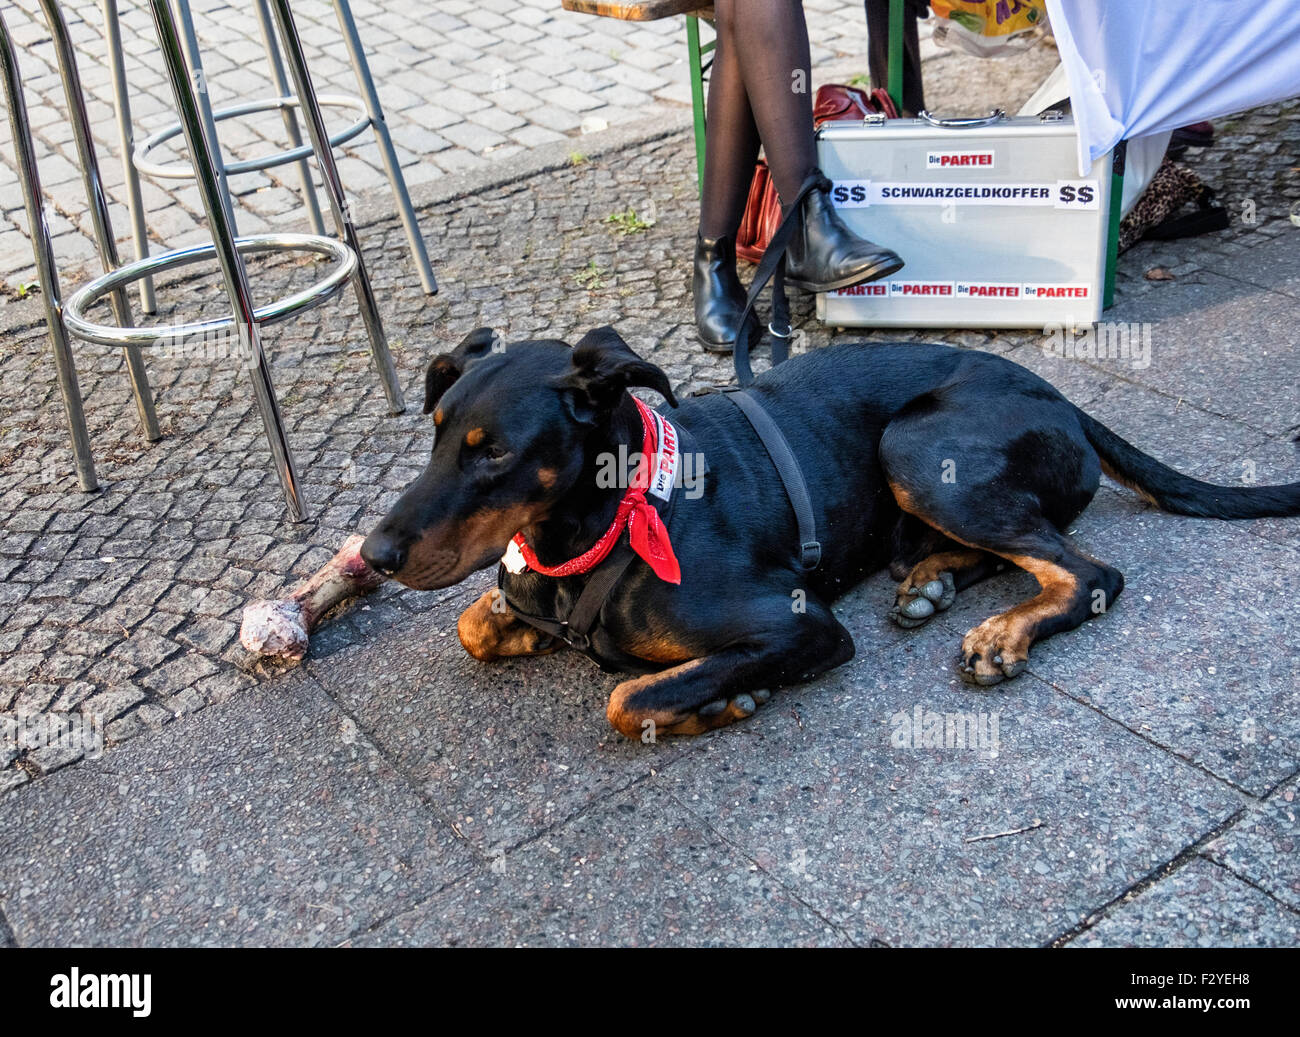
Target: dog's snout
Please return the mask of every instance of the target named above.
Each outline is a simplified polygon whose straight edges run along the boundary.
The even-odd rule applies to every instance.
[[[385,533],[376,531],[367,536],[360,549],[363,560],[373,569],[388,576],[392,576],[403,568],[407,559],[407,551]]]

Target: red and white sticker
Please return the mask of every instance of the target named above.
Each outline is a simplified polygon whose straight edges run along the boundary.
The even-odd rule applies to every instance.
[[[891,298],[949,298],[955,296],[955,284],[951,281],[904,281],[890,280],[889,285],[889,293]]]
[[[678,476],[680,449],[678,435],[672,424],[658,412],[652,412],[656,423],[658,451],[651,459],[652,468],[647,493],[667,502],[670,498]]]
[[[994,151],[983,151],[967,150],[965,151],[927,151],[926,166],[930,169],[972,168],[990,169],[994,167]]]
[[[1021,298],[1023,294],[1023,285],[1019,283],[979,282],[956,282],[956,296],[965,299],[1014,299]]]
[[[1025,283],[1023,287],[1023,294],[1026,299],[1042,300],[1047,299],[1081,299],[1088,298],[1090,294],[1090,286],[1086,283],[1063,283],[1051,284]]]
[[[877,281],[865,284],[854,285],[834,291],[830,294],[839,297],[888,297],[889,293],[888,282]]]

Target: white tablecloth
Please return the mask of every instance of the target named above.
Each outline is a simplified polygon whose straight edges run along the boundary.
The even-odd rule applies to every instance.
[[[1048,12],[1069,81],[1073,115],[1080,132],[1079,175],[1122,139],[1144,136],[1300,95],[1300,3],[1295,0],[1047,0]]]

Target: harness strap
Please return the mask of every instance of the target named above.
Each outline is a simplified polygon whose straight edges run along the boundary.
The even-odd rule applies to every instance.
[[[809,492],[800,467],[782,431],[764,407],[747,391],[737,386],[720,387],[721,393],[739,408],[755,431],[767,452],[782,482],[796,518],[800,548],[800,565],[806,571],[816,570],[821,560],[821,546],[816,534],[814,513]]]
[[[617,555],[592,573],[575,603],[566,623],[569,634],[568,641],[574,647],[584,651],[590,644],[589,635],[597,620],[604,603],[636,556],[630,547],[620,542]]]
[[[830,190],[830,181],[818,170],[808,176],[789,205],[786,214],[768,244],[751,284],[740,322],[733,355],[737,381],[741,387],[750,385],[754,378],[749,356],[749,340],[743,329],[763,287],[771,280],[772,284],[772,319],[767,328],[773,337],[772,350],[772,365],[776,366],[788,358],[789,349],[788,342],[792,336],[788,300],[784,288],[786,252],[794,232],[802,223],[803,201],[814,190]]]
[[[628,544],[625,533],[610,556],[592,572],[566,620],[535,616],[523,612],[506,598],[504,586],[505,566],[498,566],[498,591],[518,619],[552,636],[558,637],[576,650],[586,652],[590,647],[590,635],[605,601],[636,556]]]

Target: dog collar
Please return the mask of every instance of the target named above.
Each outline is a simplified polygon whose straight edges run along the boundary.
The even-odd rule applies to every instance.
[[[518,564],[521,560],[527,568],[546,576],[563,577],[588,573],[608,557],[625,528],[633,551],[645,561],[660,579],[675,584],[681,583],[680,567],[657,509],[647,499],[647,493],[666,501],[670,498],[680,462],[680,447],[677,432],[669,421],[633,397],[643,425],[643,442],[637,470],[618,506],[613,522],[595,544],[583,554],[555,566],[543,566],[520,532],[514,536],[503,560],[508,572],[522,571]]]

